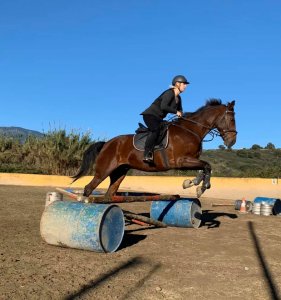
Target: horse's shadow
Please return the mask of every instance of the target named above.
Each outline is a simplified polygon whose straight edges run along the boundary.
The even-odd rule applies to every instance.
[[[232,219],[236,219],[238,217],[237,215],[232,213],[218,212],[214,212],[211,210],[204,210],[202,211],[201,220],[201,227],[206,226],[208,227],[208,229],[212,228],[216,228],[220,226],[221,222],[216,219],[223,216],[226,216]]]

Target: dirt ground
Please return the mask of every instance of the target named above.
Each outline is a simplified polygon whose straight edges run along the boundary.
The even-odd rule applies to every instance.
[[[45,204],[46,193],[55,189],[53,188],[21,187],[13,186],[0,186],[0,299],[148,299],[280,299],[281,283],[281,216],[258,216],[250,214],[241,214],[234,210],[234,206],[222,207],[212,207],[211,203],[225,200],[202,199],[203,219],[202,225],[199,229],[187,228],[155,228],[151,226],[127,225],[123,241],[117,252],[106,254],[47,245],[40,236],[40,220]],[[149,213],[150,203],[122,204],[122,208],[139,213]]]

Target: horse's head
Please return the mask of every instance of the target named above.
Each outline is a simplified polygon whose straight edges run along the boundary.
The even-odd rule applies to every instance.
[[[215,125],[224,141],[224,144],[228,147],[230,147],[234,145],[236,141],[236,136],[237,134],[235,120],[235,114],[234,109],[235,101],[233,101],[224,106],[224,109],[222,113],[218,118],[215,124]]]
[[[176,125],[183,128],[186,127],[186,131],[194,133],[198,137],[203,139],[208,132],[210,133],[215,128],[218,132],[213,132],[213,136],[216,135],[220,135],[224,141],[224,144],[228,147],[235,145],[237,132],[236,130],[234,109],[235,101],[233,101],[225,105],[223,105],[220,99],[216,99],[212,98],[206,102],[205,106],[200,107],[198,110],[192,113],[184,113],[183,117],[177,121]]]

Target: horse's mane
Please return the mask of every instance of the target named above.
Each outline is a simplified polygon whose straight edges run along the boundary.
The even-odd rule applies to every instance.
[[[222,103],[221,99],[211,98],[207,100],[205,105],[201,107],[194,112],[185,112],[183,115],[183,117],[189,117],[193,116],[198,113],[199,113],[206,108],[212,106],[217,106],[222,104]]]

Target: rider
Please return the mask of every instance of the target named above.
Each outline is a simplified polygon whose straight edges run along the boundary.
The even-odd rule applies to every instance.
[[[186,88],[189,83],[186,78],[182,75],[176,75],[172,81],[172,85],[169,89],[165,91],[143,112],[141,114],[145,123],[149,129],[150,133],[147,138],[145,145],[144,153],[144,157],[143,161],[149,163],[153,163],[153,151],[160,133],[160,126],[163,120],[169,112],[177,115],[178,117],[182,117],[182,104],[180,95]]]

